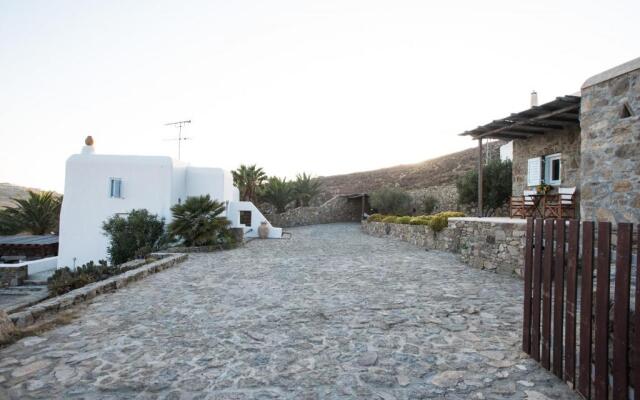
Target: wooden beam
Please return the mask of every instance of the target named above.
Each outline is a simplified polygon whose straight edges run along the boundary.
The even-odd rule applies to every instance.
[[[579,109],[580,104],[572,104],[571,106],[565,107],[549,112],[521,121],[515,123],[508,126],[492,130],[475,136],[478,139],[493,135],[500,132],[505,131],[514,126],[520,126],[524,125],[528,122],[533,121],[540,121],[553,116],[560,114],[565,113],[572,110]]]
[[[478,146],[479,144],[478,151],[479,149],[478,158],[478,210],[477,214],[479,218],[483,218],[483,152],[482,137],[478,141]]]

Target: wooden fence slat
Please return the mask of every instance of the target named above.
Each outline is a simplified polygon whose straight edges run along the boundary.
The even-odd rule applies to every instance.
[[[555,257],[553,273],[553,305],[554,309],[553,314],[553,372],[558,378],[562,379],[563,373],[562,365],[563,361],[563,328],[564,288],[565,244],[565,221],[559,218],[556,222]]]
[[[637,241],[636,266],[636,280],[634,312],[634,328],[632,340],[632,353],[633,357],[632,362],[632,381],[634,386],[635,400],[640,400],[640,228],[638,228]]]
[[[610,272],[611,256],[610,258],[611,227],[611,223],[607,222],[598,222],[598,241],[597,256],[595,314],[594,361],[594,393],[596,399],[608,399],[608,352],[609,318]]]
[[[532,291],[533,289],[532,312],[531,339],[531,355],[534,360],[540,361],[540,329],[541,307],[541,286],[542,264],[542,243],[543,239],[542,235],[543,229],[543,220],[538,218],[535,221],[534,231],[535,229],[533,260],[533,274]]]
[[[580,348],[579,359],[578,392],[586,398],[590,398],[591,386],[591,341],[592,337],[591,328],[592,300],[593,278],[593,257],[594,223],[586,220],[583,224],[583,251],[581,281],[580,323]]]
[[[544,220],[544,236],[543,261],[542,278],[543,282],[542,287],[542,299],[543,303],[542,312],[542,344],[541,365],[550,371],[550,365],[551,317],[552,305],[551,292],[553,264],[554,222],[553,218]]]
[[[522,345],[523,351],[530,354],[531,348],[531,316],[532,276],[533,226],[533,218],[527,218],[525,249],[524,270],[524,295],[523,330],[523,341]]]
[[[630,280],[632,245],[632,224],[628,223],[618,223],[615,276],[613,344],[613,361],[612,365],[613,385],[612,389],[613,399],[627,400],[628,396],[628,326],[629,304]]]
[[[565,356],[564,367],[564,380],[571,383],[575,389],[576,324],[577,285],[577,271],[579,251],[579,231],[580,225],[578,220],[570,220],[568,230],[567,274],[566,303],[565,317],[566,321],[565,347],[564,352]]]

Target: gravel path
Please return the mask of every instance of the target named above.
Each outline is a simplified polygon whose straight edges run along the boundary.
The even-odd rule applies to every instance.
[[[96,299],[71,324],[28,338],[0,351],[0,397],[18,398],[263,399],[414,399],[431,398],[454,399],[577,399],[567,386],[520,353],[521,281],[466,267],[451,254],[424,251],[406,243],[363,235],[356,224],[335,224],[292,229],[293,240],[253,240],[244,248],[220,253],[191,255],[188,262]]]

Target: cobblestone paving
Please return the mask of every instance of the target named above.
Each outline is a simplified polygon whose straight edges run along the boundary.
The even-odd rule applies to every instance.
[[[11,398],[40,398],[241,399],[432,399],[576,399],[567,386],[520,353],[521,281],[465,267],[450,254],[424,251],[410,244],[363,235],[356,224],[337,224],[292,229],[293,240],[251,241],[245,248],[219,253],[192,255],[186,263],[94,300],[76,321],[36,337],[30,337],[0,351],[0,395]]]

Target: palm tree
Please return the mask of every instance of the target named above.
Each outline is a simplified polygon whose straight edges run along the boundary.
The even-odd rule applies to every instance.
[[[270,177],[264,188],[262,198],[267,202],[276,208],[277,213],[281,213],[285,211],[286,207],[293,199],[293,188],[291,182],[287,182],[286,178]]]
[[[240,190],[240,199],[243,201],[251,201],[255,203],[260,189],[267,179],[267,175],[262,168],[258,168],[255,164],[248,166],[243,164],[236,170],[232,171],[234,185]]]
[[[312,199],[320,193],[321,182],[318,179],[306,174],[307,173],[303,173],[296,176],[296,181],[293,182],[294,191],[294,195],[296,202],[296,207],[303,206],[309,206]]]
[[[215,200],[212,200],[208,194],[203,196],[189,197],[181,204],[175,204],[171,209],[173,215],[173,219],[168,228],[170,234],[182,237],[186,246],[202,246],[214,244],[220,236],[226,232],[226,228],[230,222],[224,217],[219,216],[225,211],[225,205]]]
[[[51,191],[37,192],[29,191],[27,199],[22,199],[12,198],[16,206],[6,208],[0,212],[0,231],[5,234],[29,233],[35,235],[41,235],[53,233],[57,233],[59,228],[59,220],[62,201],[62,197]]]

